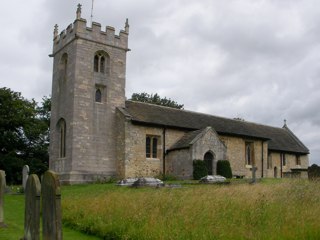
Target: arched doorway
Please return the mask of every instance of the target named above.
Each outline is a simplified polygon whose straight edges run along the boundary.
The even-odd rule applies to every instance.
[[[274,167],[274,178],[277,178],[277,173],[278,175],[277,171],[277,167]]]
[[[204,157],[204,161],[206,165],[208,171],[208,175],[213,175],[213,161],[214,157],[212,153],[210,152],[206,152],[208,153],[205,153]]]

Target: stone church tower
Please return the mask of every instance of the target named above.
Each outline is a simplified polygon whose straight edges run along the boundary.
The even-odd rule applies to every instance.
[[[52,101],[50,136],[50,169],[59,173],[62,183],[69,184],[94,181],[102,178],[116,175],[116,122],[115,111],[117,107],[124,107],[125,101],[126,54],[128,50],[128,42],[129,26],[127,20],[125,24],[125,30],[121,30],[119,35],[115,35],[115,28],[107,26],[103,32],[99,23],[93,22],[91,28],[86,26],[86,20],[81,18],[81,5],[79,4],[77,9],[75,21],[59,34],[57,24],[54,29],[53,52],[51,56],[53,60]]]

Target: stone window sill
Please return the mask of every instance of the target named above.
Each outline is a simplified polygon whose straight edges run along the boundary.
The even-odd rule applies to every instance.
[[[146,160],[155,161],[161,160],[158,158],[146,158]]]

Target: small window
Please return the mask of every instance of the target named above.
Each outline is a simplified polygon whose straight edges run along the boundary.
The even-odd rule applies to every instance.
[[[95,102],[97,102],[101,103],[102,99],[102,94],[100,89],[97,89],[95,95]]]
[[[301,160],[300,155],[296,155],[296,165],[300,165],[299,166],[301,165]]]
[[[157,158],[157,148],[158,140],[155,136],[152,140],[152,158]]]
[[[58,123],[59,133],[59,156],[60,158],[64,158],[66,155],[66,123],[64,119],[62,118],[61,118]]]
[[[253,143],[251,142],[246,142],[245,145],[245,155],[246,165],[253,165]]]
[[[280,154],[280,158],[282,165],[282,166],[286,166],[286,155],[283,153]]]
[[[146,157],[149,158],[151,157],[151,138],[150,137],[146,137]]]
[[[158,158],[158,153],[159,145],[158,147],[159,141],[159,137],[155,136],[147,136],[146,139],[146,158]]]

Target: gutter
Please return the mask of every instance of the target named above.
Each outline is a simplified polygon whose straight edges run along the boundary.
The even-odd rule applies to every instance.
[[[163,154],[162,152],[163,156],[163,179],[165,179],[166,171],[166,147],[165,149],[166,143],[166,127],[163,128],[162,136],[163,142],[162,140],[163,145],[162,148]]]
[[[264,141],[261,141],[261,145],[262,149],[261,151],[262,159],[262,165],[261,170],[262,168],[261,172],[262,170],[261,174],[261,178],[265,177],[264,176],[264,147],[263,149],[264,145]]]

